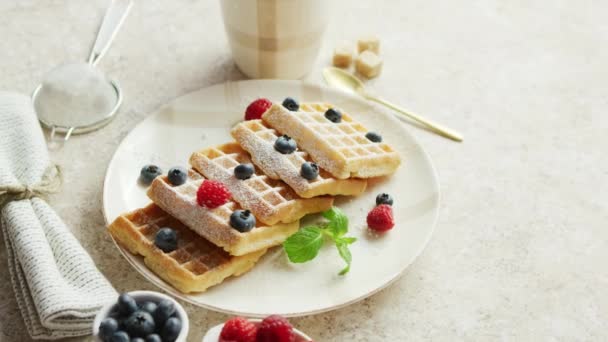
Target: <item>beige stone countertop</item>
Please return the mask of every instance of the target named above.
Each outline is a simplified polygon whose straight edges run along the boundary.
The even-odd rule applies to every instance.
[[[320,69],[329,63],[333,44],[369,32],[382,37],[383,74],[368,84],[377,93],[461,131],[466,141],[460,145],[412,127],[412,131],[433,159],[439,175],[442,197],[439,221],[430,243],[401,279],[374,296],[340,310],[291,320],[293,324],[319,341],[527,341],[608,341],[608,19],[608,2],[595,1],[505,0],[442,1],[410,0],[359,0],[339,3],[347,15],[334,15],[318,63],[308,79],[321,83]],[[120,141],[155,108],[187,92],[229,80],[244,79],[233,63],[224,33],[218,0],[138,0],[120,33],[99,67],[121,83],[126,99],[118,117],[106,127],[91,134],[73,137],[64,147],[52,153],[53,159],[64,167],[67,181],[62,192],[50,201],[103,272],[119,291],[156,288],[142,277],[120,256],[106,233],[101,209],[103,177],[108,163]],[[77,61],[86,59],[108,2],[104,0],[4,0],[0,2],[0,87],[29,94],[49,69],[65,61]],[[5,265],[0,268],[0,341],[28,341],[13,294]],[[207,328],[226,320],[228,316],[185,304],[191,320],[190,341],[199,341]],[[6,263],[5,248],[0,247],[0,261]]]

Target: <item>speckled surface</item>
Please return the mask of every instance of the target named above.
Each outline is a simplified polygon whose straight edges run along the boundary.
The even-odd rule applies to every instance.
[[[383,40],[384,74],[369,83],[376,92],[464,132],[465,142],[458,145],[415,128],[411,129],[435,161],[442,187],[442,209],[436,232],[427,248],[398,282],[371,298],[338,311],[291,320],[298,327],[319,341],[490,340],[512,341],[529,340],[608,340],[608,225],[608,160],[605,155],[608,148],[608,67],[608,23],[605,19],[607,2],[540,1],[381,1],[349,1],[348,14],[332,24],[311,81],[320,81],[319,69],[329,62],[333,43],[365,33],[377,33]],[[117,290],[154,289],[119,256],[105,232],[101,208],[101,189],[106,166],[121,139],[156,107],[191,90],[243,77],[231,60],[216,0],[138,1],[101,67],[124,87],[126,98],[120,115],[104,129],[72,140],[62,148],[51,153],[55,161],[63,165],[68,181],[62,193],[52,197],[51,202]],[[29,93],[49,68],[68,60],[85,60],[107,1],[76,1],[8,0],[0,2],[0,78],[4,89]],[[0,341],[28,341],[4,267],[0,267]],[[228,318],[224,315],[185,305],[191,317],[191,341],[199,341],[206,329]],[[6,263],[4,248],[0,249],[0,259]]]

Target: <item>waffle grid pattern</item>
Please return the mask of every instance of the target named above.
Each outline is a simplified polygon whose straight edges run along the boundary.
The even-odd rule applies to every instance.
[[[250,192],[264,201],[266,205],[273,207],[278,207],[298,198],[285,183],[272,179],[256,169],[254,174],[248,179],[241,182],[248,187]],[[229,144],[216,147],[210,148],[206,156],[214,163],[222,168],[225,177],[231,177],[234,173],[234,168],[241,163],[252,163],[242,150],[233,150],[233,145]],[[223,146],[226,148],[221,148]]]
[[[216,245],[221,247],[230,254],[239,256],[261,250],[282,243],[284,239],[298,229],[299,223],[296,219],[280,224],[267,222],[259,218],[258,214],[252,211],[257,218],[255,228],[247,232],[240,232],[230,226],[230,215],[236,210],[243,208],[239,203],[232,200],[217,208],[209,209],[198,204],[196,198],[196,193],[200,184],[204,180],[203,176],[191,170],[191,179],[179,186],[169,184],[166,176],[160,177],[153,181],[148,191],[148,196],[152,201],[169,214],[177,219],[195,232]]]
[[[254,174],[251,178],[244,180],[237,179],[234,175],[234,169],[238,164],[247,163],[252,163],[250,155],[235,142],[207,148],[193,154],[189,160],[193,168],[208,178],[219,181],[225,184],[232,194],[233,200],[239,204],[242,208],[250,210],[255,216],[257,220],[269,225],[274,225],[278,223],[291,223],[310,213],[320,212],[329,209],[333,203],[333,197],[324,196],[309,198],[303,198],[297,195],[295,191],[283,181],[270,178],[254,165]]]
[[[263,122],[259,120],[254,120],[252,121],[246,121],[240,124],[241,128],[249,130],[253,134],[254,134],[270,146],[274,146],[275,141],[280,135],[277,131],[263,124]],[[291,166],[289,172],[299,176],[301,165],[306,162],[314,162],[307,153],[297,149],[296,152],[290,154],[284,155],[285,159],[289,161]],[[320,168],[320,173],[318,178],[314,180],[309,180],[308,183],[310,184],[327,182],[333,180],[332,176],[324,170]]]
[[[166,258],[175,260],[183,269],[188,271],[195,276],[202,275],[208,271],[228,262],[231,256],[221,248],[216,246],[189,229],[176,219],[163,212],[158,207],[152,206],[137,211],[125,217],[132,226],[141,236],[147,248],[156,248],[154,244],[154,238],[158,230],[164,227],[168,227],[174,229],[178,236],[178,249],[169,253],[164,253]]]
[[[233,128],[231,133],[241,146],[250,153],[254,162],[265,174],[274,179],[280,179],[287,183],[300,197],[309,198],[322,195],[357,195],[364,191],[367,182],[362,179],[354,179],[338,180],[323,168],[319,168],[319,175],[314,180],[308,180],[301,176],[301,168],[304,163],[313,161],[309,154],[299,149],[289,154],[281,154],[274,149],[274,143],[281,133],[269,127],[260,120],[251,120],[239,123]]]
[[[173,189],[179,194],[184,197],[189,201],[196,203],[197,193],[198,189],[205,178],[201,175],[193,170],[189,170],[188,180],[183,184],[179,186],[173,186]],[[236,210],[240,208],[237,203],[230,201],[225,204],[212,210],[208,210],[208,216],[221,224],[225,226],[229,226],[230,215]]]
[[[342,119],[340,123],[335,123],[326,118],[324,114],[332,105],[321,103],[303,103],[298,111],[291,112],[279,105],[275,104],[262,115],[262,120],[271,127],[282,133],[290,136],[297,141],[302,150],[308,153],[317,164],[338,179],[345,179],[353,177],[366,178],[381,176],[393,173],[400,163],[399,154],[386,143],[376,143],[369,140],[364,136],[370,131],[361,124],[352,119],[347,113],[342,112]]]
[[[355,159],[372,157],[376,155],[383,155],[394,151],[390,146],[384,143],[375,143],[367,139],[365,135],[368,131],[364,126],[356,122],[347,114],[342,111],[342,119],[340,123],[334,123],[325,118],[324,113],[332,107],[326,104],[318,103],[305,103],[300,106],[300,111],[293,113],[300,121],[313,130],[325,136],[329,144],[334,147],[347,159]]]

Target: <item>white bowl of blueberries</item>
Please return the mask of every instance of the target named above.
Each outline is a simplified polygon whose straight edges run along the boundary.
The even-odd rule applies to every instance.
[[[160,293],[149,291],[135,291],[119,295],[117,303],[111,303],[101,309],[94,320],[93,329],[93,334],[99,342],[185,342],[188,334],[189,324],[187,314],[181,305],[170,297]]]

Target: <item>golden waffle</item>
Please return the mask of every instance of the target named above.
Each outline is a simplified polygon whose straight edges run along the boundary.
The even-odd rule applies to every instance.
[[[251,269],[258,260],[267,251],[264,249],[240,256],[231,256],[221,248],[216,246],[191,230],[154,204],[150,204],[146,207],[120,216],[108,227],[109,232],[118,242],[132,253],[142,255],[147,266],[160,277],[184,293],[205,291],[209,287],[219,284],[228,277],[241,275]],[[174,251],[166,253],[154,245],[154,239],[157,231],[164,227],[169,227],[176,231],[178,238],[178,248]]]
[[[335,177],[341,179],[352,177],[366,178],[391,174],[396,170],[400,163],[400,158],[398,154],[392,147],[385,143],[374,143],[364,136],[369,130],[354,120],[346,113],[342,111],[342,119],[340,123],[334,123],[325,118],[324,114],[327,109],[332,108],[330,104],[317,103],[301,104],[299,111],[291,112],[279,105],[275,104],[263,114],[262,120],[276,130],[293,138],[301,149],[309,153],[312,159],[322,168],[328,171]]]
[[[367,181],[363,179],[352,178],[343,180],[337,179],[323,169],[319,169],[319,176],[313,180],[307,180],[300,175],[301,167],[304,162],[313,162],[308,153],[299,150],[289,154],[283,154],[275,150],[274,145],[275,141],[280,135],[277,131],[267,126],[260,119],[240,122],[231,131],[232,135],[244,150],[248,151],[254,163],[270,178],[284,180],[300,197],[309,198],[322,195],[358,195],[366,189]]]
[[[327,196],[305,199],[297,195],[288,185],[281,181],[272,179],[257,169],[251,178],[244,180],[237,179],[234,175],[234,168],[241,163],[251,163],[249,155],[238,144],[234,142],[201,150],[193,154],[190,159],[190,164],[207,178],[217,180],[225,184],[232,194],[233,199],[244,208],[249,210],[261,221],[270,225],[280,222],[291,222],[299,219],[307,214],[324,211],[332,207],[334,198]]]
[[[190,170],[187,182],[178,186],[171,185],[167,180],[166,176],[156,178],[152,183],[148,191],[149,198],[162,209],[182,222],[191,229],[216,245],[223,248],[232,255],[243,255],[255,251],[281,244],[285,239],[298,230],[299,226],[299,221],[285,224],[263,225],[260,220],[256,220],[256,225],[251,231],[242,233],[231,227],[229,223],[230,216],[234,210],[242,209],[237,203],[230,201],[219,207],[211,209],[198,205],[196,198],[196,193],[204,178],[194,171]]]

